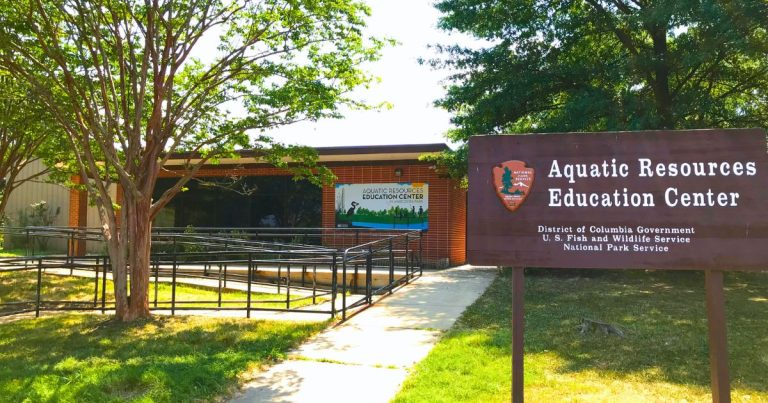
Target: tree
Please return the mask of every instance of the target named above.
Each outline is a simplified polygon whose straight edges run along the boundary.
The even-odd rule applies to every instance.
[[[438,25],[445,30],[457,30],[485,41],[485,47],[439,46],[442,57],[431,61],[432,66],[453,70],[447,94],[435,103],[453,113],[452,121],[457,127],[447,135],[454,141],[465,142],[471,135],[511,133],[767,126],[768,121],[768,8],[764,0],[715,1],[711,0],[592,0],[522,1],[444,0],[435,5],[443,14]],[[442,160],[454,173],[467,171],[465,145],[458,154],[444,156]]]
[[[0,4],[0,65],[35,88],[66,133],[75,158],[73,163],[98,209],[115,278],[116,318],[126,321],[149,316],[148,291],[151,222],[160,210],[204,164],[232,154],[235,149],[245,147],[260,150],[267,161],[283,167],[287,156],[300,163],[295,172],[317,181],[316,155],[305,148],[286,148],[262,135],[252,138],[248,134],[299,120],[338,116],[338,105],[364,106],[346,95],[354,88],[371,80],[360,68],[361,63],[376,59],[383,42],[362,35],[367,7],[353,0],[19,0]],[[151,198],[156,181],[172,154],[187,151],[186,170],[178,171],[179,181],[155,201]],[[123,198],[118,205],[109,194],[112,183],[122,187]],[[200,43],[216,41],[216,48],[201,49]],[[126,277],[130,269],[130,293]]]
[[[36,161],[41,160],[46,162],[48,166],[53,166],[62,147],[63,140],[62,133],[56,126],[52,118],[36,100],[36,95],[30,87],[11,78],[7,72],[0,70],[0,220],[4,219],[7,204],[13,191],[26,182],[42,179],[44,175],[51,173],[51,169],[47,168],[21,175],[22,171]]]

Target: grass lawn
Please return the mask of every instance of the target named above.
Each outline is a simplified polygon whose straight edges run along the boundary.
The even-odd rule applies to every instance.
[[[525,396],[531,402],[569,401],[710,401],[708,344],[703,272],[585,271],[541,271],[526,271]],[[511,355],[510,350],[510,277],[508,271],[498,277],[482,297],[470,307],[427,357],[415,369],[396,398],[395,402],[501,402],[510,400]],[[768,273],[727,273],[725,279],[732,394],[734,401],[768,402]],[[626,332],[625,338],[596,332],[581,335],[577,329],[582,317],[613,323]]]
[[[134,324],[122,324],[104,316],[75,314],[46,317],[0,324],[0,402],[42,401],[57,402],[155,401],[160,402],[195,401],[210,401],[232,392],[245,373],[258,369],[284,357],[287,351],[324,327],[323,323],[318,324],[191,317],[160,317]]]
[[[94,293],[94,279],[75,276],[69,276],[45,273],[42,279],[42,288],[41,297],[43,301],[93,301]],[[18,272],[0,272],[0,303],[23,301],[34,301],[36,297],[37,277],[36,270]],[[182,307],[217,307],[216,303],[194,301],[218,301],[218,290],[194,285],[177,284],[176,293],[176,301],[193,302],[191,303],[177,304],[177,308]],[[252,308],[285,308],[285,302],[276,302],[258,303],[258,301],[279,301],[285,299],[285,295],[251,292]],[[171,285],[167,283],[158,283],[158,308],[170,308],[172,289]],[[222,301],[245,301],[247,297],[247,291],[223,290],[222,295]],[[107,302],[113,301],[113,283],[107,280]],[[299,307],[311,304],[311,298],[291,303],[291,307]],[[149,296],[151,307],[154,297],[154,283],[150,282]],[[235,304],[222,303],[222,307],[245,307],[245,302]],[[0,307],[0,313],[15,310],[14,306]],[[101,298],[101,279],[99,279],[99,290],[98,297]],[[317,298],[318,303],[324,302],[325,298]]]
[[[25,252],[25,250],[21,249],[1,249],[0,247],[0,258],[9,257],[15,257],[24,256]]]

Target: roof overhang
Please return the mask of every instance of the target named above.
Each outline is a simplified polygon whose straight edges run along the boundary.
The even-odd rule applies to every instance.
[[[331,162],[360,162],[393,161],[418,161],[422,155],[434,155],[450,149],[446,144],[438,143],[427,144],[384,145],[364,146],[330,147],[320,147],[316,148],[318,155],[318,162],[322,163]],[[218,165],[262,164],[266,162],[260,157],[260,153],[250,150],[238,150],[239,158],[224,158],[218,160]],[[186,153],[174,154],[167,162],[165,166],[178,166],[199,163],[201,159],[198,155]],[[292,162],[288,158],[285,162]]]

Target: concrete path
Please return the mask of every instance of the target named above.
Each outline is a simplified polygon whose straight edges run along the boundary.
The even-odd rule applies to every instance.
[[[425,357],[445,330],[449,329],[462,312],[482,294],[494,277],[496,269],[462,266],[442,271],[430,272],[364,311],[339,326],[326,330],[291,353],[289,359],[261,373],[254,374],[254,379],[245,385],[233,402],[387,402],[394,397],[408,374],[408,369]]]

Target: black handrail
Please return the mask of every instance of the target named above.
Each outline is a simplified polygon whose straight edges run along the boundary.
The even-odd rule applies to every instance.
[[[249,318],[252,311],[297,311],[328,314],[334,317],[340,313],[344,321],[351,313],[375,303],[374,296],[388,294],[421,274],[422,232],[411,230],[384,231],[350,228],[302,228],[296,229],[268,228],[267,235],[279,230],[283,236],[294,235],[305,241],[312,236],[320,236],[321,244],[289,243],[255,239],[265,234],[264,228],[196,228],[193,234],[186,228],[161,228],[153,231],[153,242],[162,247],[153,249],[150,260],[153,292],[149,307],[153,310],[169,309],[173,315],[179,310],[243,310]],[[37,227],[7,228],[0,230],[5,233],[22,233],[29,238],[42,237],[68,239],[67,255],[41,254],[34,256],[0,258],[0,275],[35,270],[38,277],[34,300],[11,301],[0,297],[0,316],[33,311],[38,315],[41,311],[64,310],[110,310],[115,308],[114,299],[107,299],[107,281],[112,271],[108,256],[103,254],[75,256],[74,241],[94,241],[101,236],[98,229],[89,228]],[[60,301],[46,294],[45,284],[51,275],[93,276],[93,298],[86,301]],[[223,284],[217,288],[218,298],[214,307],[189,306],[211,302],[180,300],[176,289],[179,284],[203,286],[213,279],[208,268],[215,264],[223,269]],[[285,295],[284,299],[253,300],[252,293],[254,287]],[[222,300],[224,294],[234,289],[245,291],[247,295],[242,301]],[[161,301],[157,290],[165,284],[171,285],[171,300]],[[313,266],[311,286],[306,284],[307,266]],[[311,300],[313,304],[308,309],[297,303]],[[364,293],[358,294],[357,283],[365,284]],[[350,247],[348,242],[352,239],[365,242]],[[284,306],[264,306],[279,300]],[[349,276],[356,287],[349,290]],[[221,230],[239,231],[224,235]],[[412,270],[411,265],[419,265],[419,271]],[[163,250],[162,245],[172,245],[171,249]],[[280,272],[287,269],[287,278]],[[335,235],[344,234],[342,241]],[[302,276],[294,281],[293,274]],[[278,277],[268,274],[274,270]]]

